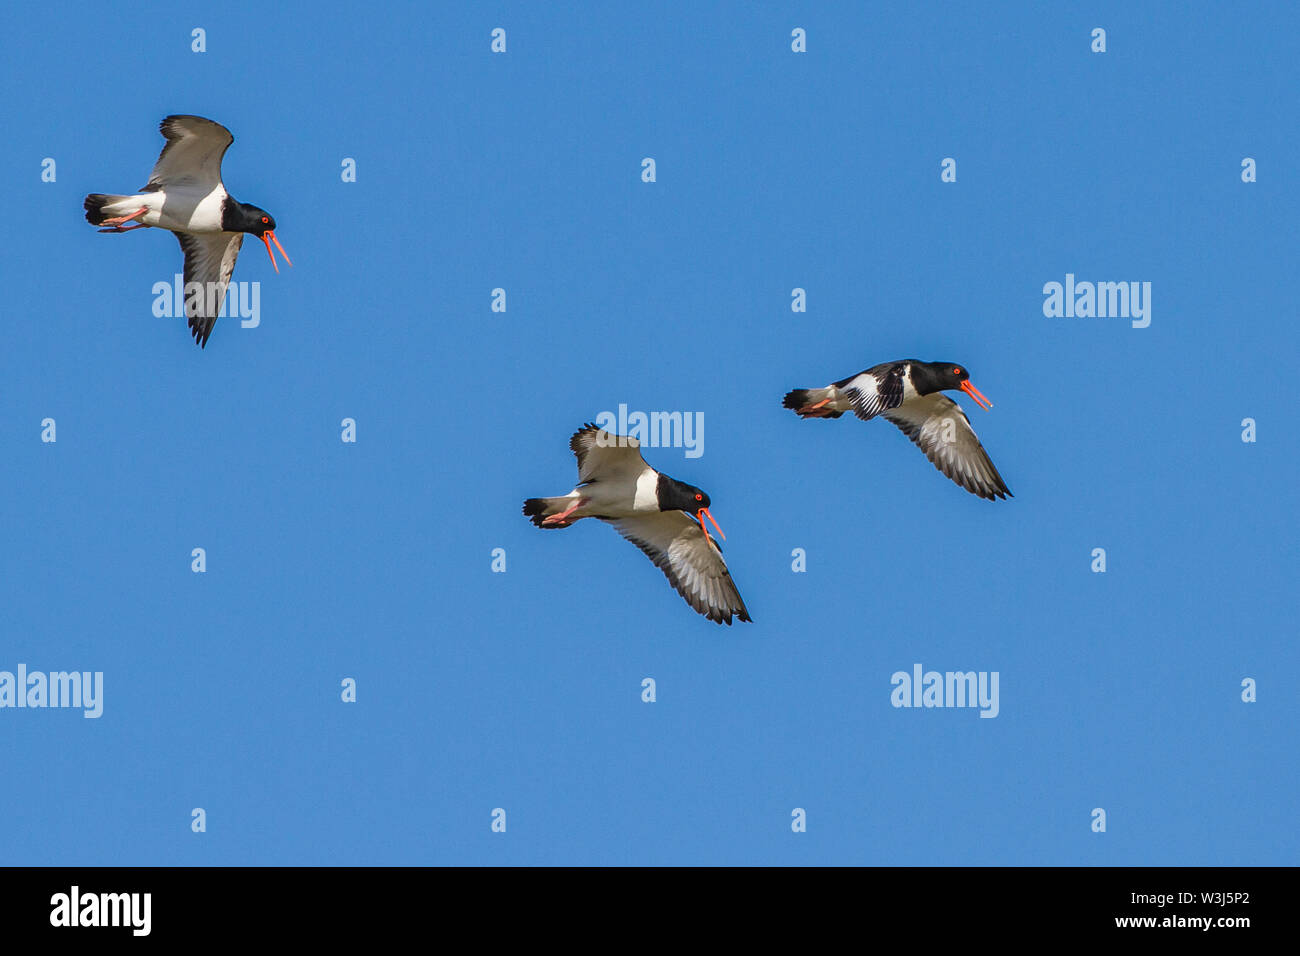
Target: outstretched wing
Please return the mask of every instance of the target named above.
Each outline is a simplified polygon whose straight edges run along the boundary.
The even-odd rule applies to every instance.
[[[639,442],[633,438],[614,435],[589,422],[571,437],[570,446],[577,459],[580,485],[597,479],[605,481],[623,478],[634,482],[647,466],[639,450]]]
[[[221,184],[221,163],[225,152],[233,141],[233,135],[223,126],[205,118],[189,115],[173,115],[165,118],[160,125],[160,131],[167,141],[152,171],[148,182],[142,191],[154,191],[180,185],[202,186],[211,189]]]
[[[184,253],[184,293],[185,311],[190,329],[196,342],[204,349],[220,311],[243,239],[243,233],[217,233],[195,234],[174,232]]]
[[[669,581],[693,609],[713,621],[730,625],[734,614],[742,622],[750,622],[751,618],[731,576],[718,546],[689,515],[681,511],[649,513],[621,519],[605,519],[630,541],[638,546],[664,573]]]
[[[884,411],[883,416],[896,425],[922,450],[933,464],[953,481],[979,497],[991,500],[1012,495],[978,439],[961,407],[941,393],[936,392],[912,400],[895,409]]]

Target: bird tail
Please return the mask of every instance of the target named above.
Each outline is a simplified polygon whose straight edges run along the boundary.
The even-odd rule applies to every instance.
[[[85,219],[93,225],[101,225],[105,220],[128,214],[133,211],[140,208],[141,204],[136,197],[108,194],[90,194],[85,197],[84,206],[86,213]]]
[[[794,410],[801,418],[839,418],[844,412],[833,405],[837,391],[833,386],[824,388],[798,389],[788,392],[784,398],[783,407]]]
[[[525,501],[523,507],[523,514],[531,519],[535,526],[549,528],[563,528],[573,524],[572,520],[567,520],[563,523],[543,524],[543,520],[549,516],[562,513],[570,505],[574,503],[574,498],[567,496],[548,498],[530,498]]]

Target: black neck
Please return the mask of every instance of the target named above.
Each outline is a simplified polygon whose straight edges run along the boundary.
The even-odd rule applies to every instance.
[[[940,391],[945,387],[936,369],[929,363],[911,362],[910,375],[912,386],[919,395],[926,395]]]
[[[254,207],[238,202],[228,195],[223,201],[222,210],[222,230],[229,232],[247,232],[259,235],[263,229],[260,212]]]
[[[694,500],[694,494],[682,483],[660,472],[657,481],[657,497],[661,511],[682,510],[693,514],[699,503]]]

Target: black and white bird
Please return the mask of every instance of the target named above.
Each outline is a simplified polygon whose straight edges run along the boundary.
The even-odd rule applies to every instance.
[[[275,235],[276,220],[262,208],[236,201],[222,184],[221,162],[234,137],[223,125],[194,115],[170,115],[161,122],[160,131],[167,141],[142,191],[134,195],[90,194],[84,200],[87,221],[107,232],[121,233],[151,226],[171,230],[177,237],[184,255],[185,310],[193,337],[204,348],[223,303],[245,232],[261,238],[278,273],[272,242],[291,266],[290,260]]]
[[[1012,495],[978,439],[961,407],[941,392],[950,389],[961,389],[983,408],[990,409],[993,404],[971,384],[968,371],[956,363],[902,360],[883,363],[822,388],[794,389],[785,396],[783,404],[804,418],[837,418],[850,409],[865,422],[879,415],[899,427],[926,455],[935,466],[957,484],[981,498],[992,500]]]
[[[569,446],[578,459],[579,485],[566,496],[527,499],[522,511],[539,528],[566,528],[582,518],[591,517],[607,522],[645,553],[693,609],[713,621],[730,625],[734,614],[742,622],[752,621],[717,545],[704,526],[706,516],[721,537],[722,533],[709,510],[710,497],[698,488],[676,480],[651,468],[642,457],[637,439],[613,434],[589,423],[571,437]]]

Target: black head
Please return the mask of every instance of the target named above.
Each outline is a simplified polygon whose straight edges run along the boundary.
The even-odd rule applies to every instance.
[[[261,238],[268,232],[273,232],[276,227],[275,218],[265,211],[251,206],[251,210],[258,219],[254,224],[254,228],[246,230]]]
[[[708,518],[718,532],[719,536],[725,538],[709,510],[711,502],[707,493],[697,487],[681,482],[661,473],[658,480],[657,493],[660,511],[683,511],[696,518],[707,536],[708,532],[704,525],[704,517]]]
[[[236,201],[231,198],[227,200],[223,212],[222,228],[229,232],[246,232],[262,238],[266,232],[273,231],[276,227],[274,218],[267,212],[259,207]]]
[[[946,390],[961,390],[966,392],[983,408],[991,408],[992,404],[970,383],[970,374],[966,367],[957,363],[932,362],[913,364],[911,379],[914,387],[919,394],[924,395]]]
[[[672,478],[661,473],[658,480],[657,494],[661,511],[682,510],[694,516],[700,509],[710,507],[710,497],[700,489]]]
[[[264,242],[273,265],[278,273],[278,266],[271,248],[272,241],[288,263],[293,265],[275,235],[276,223],[274,217],[261,208],[249,204],[228,201],[223,213],[223,229],[229,232],[243,232],[253,234]]]

